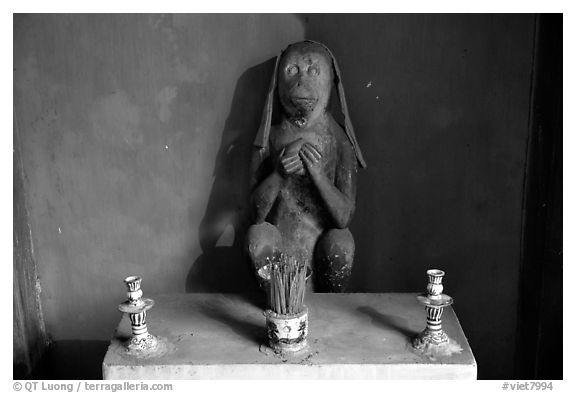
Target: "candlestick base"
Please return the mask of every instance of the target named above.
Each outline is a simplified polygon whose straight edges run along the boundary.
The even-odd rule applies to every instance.
[[[412,344],[413,348],[432,360],[437,360],[437,358],[443,358],[451,356],[454,354],[460,354],[464,349],[456,342],[448,337],[444,331],[433,331],[426,329],[412,340]]]
[[[433,345],[442,345],[448,343],[449,339],[445,332],[441,330],[437,331],[426,329],[417,336],[411,341],[415,349],[422,350],[428,346]]]
[[[147,333],[141,337],[139,336],[135,336],[131,338],[127,345],[128,351],[133,353],[153,351],[158,347],[158,339],[153,335]]]

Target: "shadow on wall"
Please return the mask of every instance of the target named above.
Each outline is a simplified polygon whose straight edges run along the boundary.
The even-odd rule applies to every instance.
[[[231,110],[226,121],[214,167],[214,180],[204,216],[199,226],[199,241],[202,253],[193,264],[187,276],[185,286],[187,292],[254,293],[258,291],[257,281],[253,273],[248,259],[243,250],[244,236],[250,220],[250,213],[248,208],[250,164],[253,142],[259,126],[266,95],[276,59],[272,58],[245,71],[237,82],[232,102]],[[196,254],[191,250],[190,255]]]

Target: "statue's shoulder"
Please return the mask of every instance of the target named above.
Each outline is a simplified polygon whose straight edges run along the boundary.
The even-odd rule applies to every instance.
[[[273,154],[281,149],[281,147],[284,143],[282,142],[282,138],[284,130],[281,124],[273,124],[270,129],[269,140],[268,145],[269,143],[270,153]]]
[[[277,139],[279,131],[281,131],[281,126],[278,124],[272,124],[270,127],[269,139],[269,143],[272,144],[273,144],[276,139]]]
[[[272,135],[276,133],[277,133],[282,130],[282,125],[280,124],[272,124],[270,127],[270,134]]]

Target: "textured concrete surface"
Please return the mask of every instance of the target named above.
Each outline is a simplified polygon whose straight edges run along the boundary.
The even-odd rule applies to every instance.
[[[411,349],[409,339],[421,331],[425,325],[425,309],[416,301],[416,293],[388,294],[308,294],[306,303],[309,307],[309,349],[293,357],[282,358],[270,351],[265,342],[265,318],[262,308],[237,295],[211,294],[163,295],[156,299],[156,307],[148,313],[150,331],[168,343],[168,350],[159,357],[139,358],[126,354],[123,342],[131,335],[128,317],[123,317],[103,362],[104,379],[170,379],[279,378],[368,378],[391,379],[476,379],[476,362],[453,309],[449,306],[444,312],[444,327],[448,335],[463,348],[462,352],[449,357],[430,359]]]

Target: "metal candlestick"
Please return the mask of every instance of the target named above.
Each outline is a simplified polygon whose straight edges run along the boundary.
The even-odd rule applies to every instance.
[[[449,338],[442,329],[442,323],[441,319],[444,307],[451,305],[454,301],[451,297],[443,293],[442,279],[445,274],[443,270],[431,269],[427,271],[428,278],[427,293],[424,295],[417,296],[418,301],[426,306],[427,324],[425,329],[418,336],[413,339],[412,343],[415,348],[423,351],[428,352],[435,347],[443,346],[449,343]]]
[[[128,300],[120,304],[117,308],[122,312],[128,314],[131,322],[132,332],[133,337],[129,341],[127,346],[130,351],[150,351],[155,349],[158,344],[157,338],[148,332],[146,321],[146,312],[154,306],[154,300],[142,297],[143,293],[140,287],[142,279],[137,276],[128,276],[124,281],[128,290],[127,294]]]

